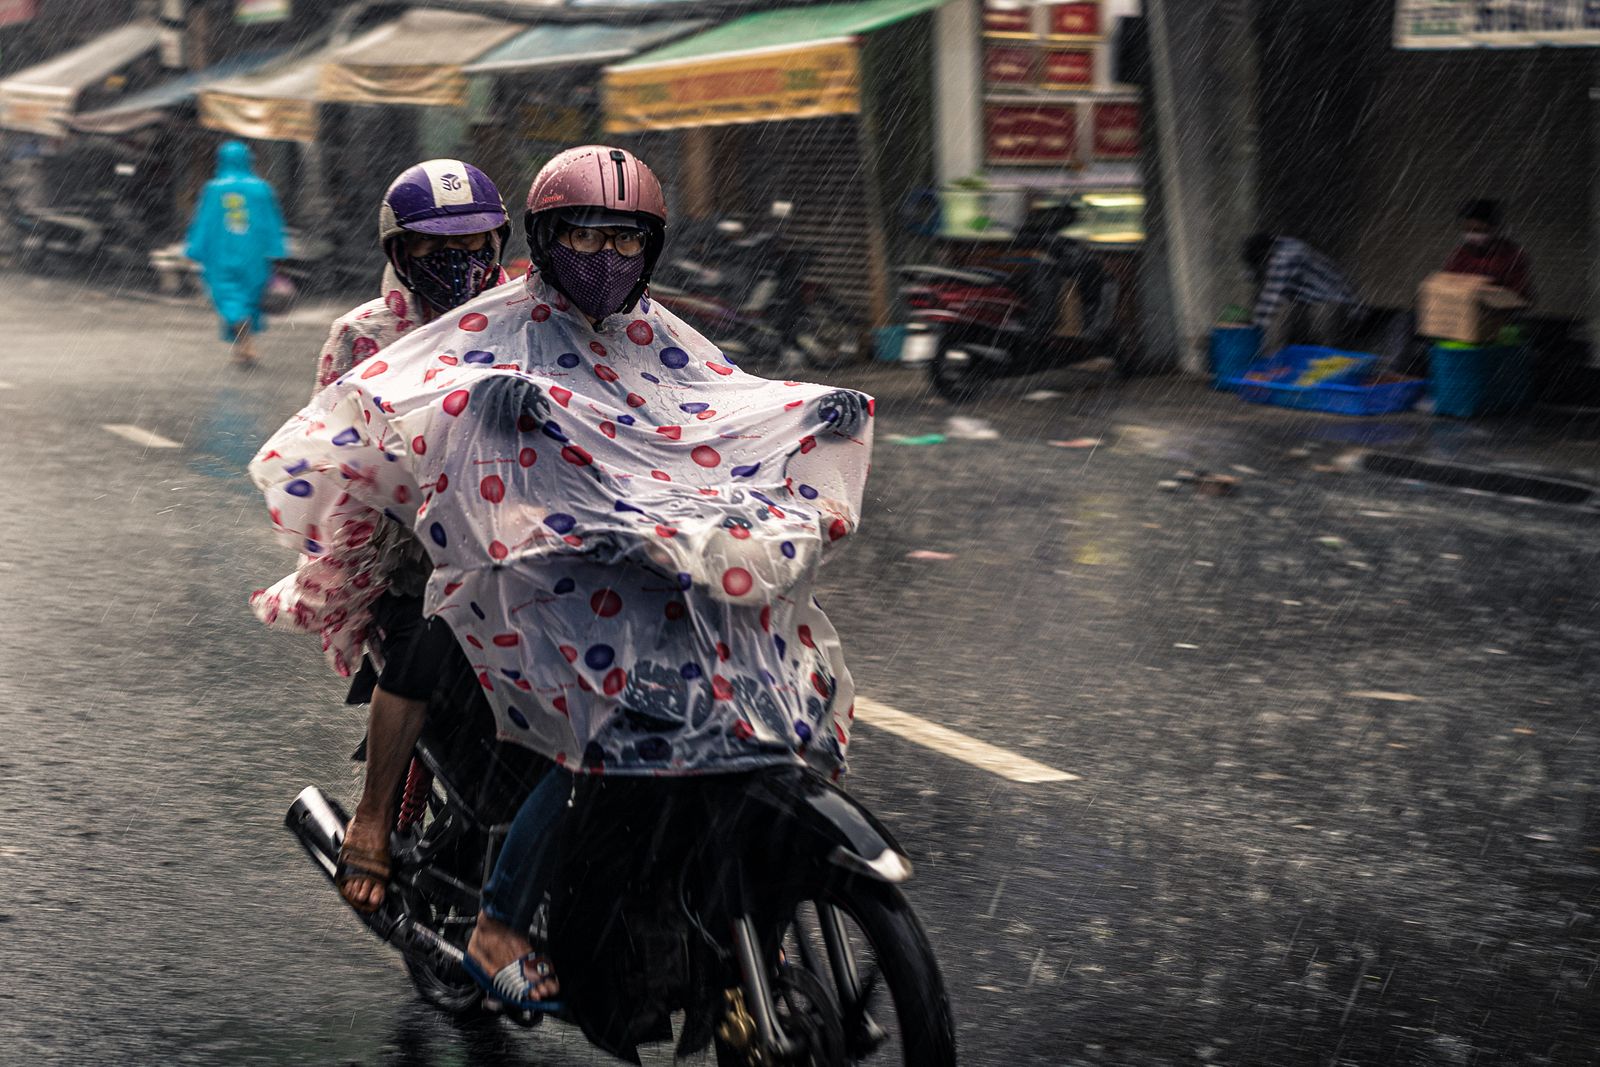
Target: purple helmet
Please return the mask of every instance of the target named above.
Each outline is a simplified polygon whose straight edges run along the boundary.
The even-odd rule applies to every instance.
[[[436,159],[414,165],[400,174],[387,189],[380,212],[380,242],[387,248],[391,240],[408,231],[433,235],[460,235],[493,231],[499,234],[499,247],[503,250],[510,231],[506,208],[494,183],[478,168],[458,160]]]

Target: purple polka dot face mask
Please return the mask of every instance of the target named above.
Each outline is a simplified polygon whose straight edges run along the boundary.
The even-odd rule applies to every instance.
[[[640,282],[644,267],[644,255],[625,257],[609,246],[595,253],[580,253],[557,242],[550,250],[555,284],[591,319],[598,320],[623,310],[624,303]]]

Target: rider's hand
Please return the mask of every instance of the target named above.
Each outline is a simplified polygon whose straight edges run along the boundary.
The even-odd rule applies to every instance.
[[[868,414],[869,398],[864,394],[851,390],[838,390],[820,397],[818,413],[823,422],[827,424],[832,433],[846,437],[853,436],[863,425]]]
[[[494,373],[486,376],[471,388],[471,407],[477,411],[480,423],[490,434],[512,436],[527,426],[518,426],[526,419],[541,425],[549,419],[552,410],[550,402],[540,385],[514,374]]]

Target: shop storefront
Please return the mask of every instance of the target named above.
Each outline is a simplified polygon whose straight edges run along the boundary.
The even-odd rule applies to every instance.
[[[972,46],[980,52],[982,108],[979,127],[966,134],[975,140],[967,155],[979,162],[968,175],[948,175],[940,193],[944,237],[1005,240],[1028,207],[1071,197],[1078,202],[1083,218],[1074,235],[1107,244],[1137,244],[1142,241],[1141,100],[1137,88],[1116,82],[1119,20],[1139,15],[1139,0],[1078,0],[1044,3],[986,0]]]
[[[813,258],[813,270],[867,322],[881,322],[888,313],[891,283],[889,271],[899,202],[932,179],[933,30],[929,16],[942,0],[866,0],[765,12],[742,18],[607,69],[604,86],[606,130],[634,142],[648,159],[670,165],[681,213],[692,219],[730,216],[759,219],[775,204],[785,205],[784,233]]]
[[[599,93],[600,69],[707,28],[705,19],[674,19],[632,24],[591,22],[542,24],[530,27],[463,68],[471,83],[471,95],[484,101],[487,117],[474,139],[474,161],[506,184],[507,195],[526,185],[543,162],[566,147],[600,140],[604,121]],[[526,268],[525,262],[513,263],[513,270]]]

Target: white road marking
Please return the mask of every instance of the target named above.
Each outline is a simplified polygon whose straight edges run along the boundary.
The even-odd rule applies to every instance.
[[[103,429],[147,448],[181,448],[181,444],[132,424],[103,424]]]
[[[1028,784],[1080,780],[1079,776],[1055,769],[868,698],[858,697],[855,702],[856,720],[932,749],[1009,780]]]
[[[1346,695],[1353,698],[1405,703],[1420,702],[1424,701],[1423,697],[1407,693],[1400,692],[1373,690],[1350,691]]]
[[[0,381],[0,390],[7,390],[16,388],[16,386],[8,382]]]

